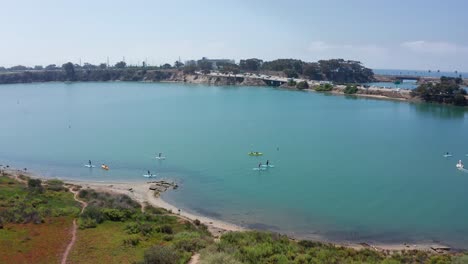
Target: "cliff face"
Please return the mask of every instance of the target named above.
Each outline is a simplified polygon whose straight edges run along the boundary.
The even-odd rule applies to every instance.
[[[218,85],[235,85],[258,86],[263,86],[267,85],[261,80],[248,78],[217,76],[212,76],[193,74],[185,74],[181,71],[147,70],[124,69],[120,70],[115,69],[107,70],[80,71],[75,72],[74,76],[70,78],[64,71],[31,71],[6,73],[0,74],[0,84],[40,82],[60,81],[58,82],[69,81],[89,82],[98,81],[135,81],[158,82],[179,82],[199,84]]]

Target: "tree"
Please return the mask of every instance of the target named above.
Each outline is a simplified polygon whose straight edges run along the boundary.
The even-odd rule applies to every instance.
[[[440,78],[440,82],[435,84],[429,83],[422,84],[412,91],[411,94],[413,96],[419,97],[425,101],[430,102],[434,102],[451,104],[460,105],[466,105],[466,99],[465,97],[466,91],[459,86],[459,82],[458,78],[446,77],[444,76]]]
[[[100,69],[106,69],[107,68],[107,64],[105,63],[101,63],[99,66]]]
[[[69,62],[64,64],[63,63],[62,67],[64,70],[66,74],[68,80],[74,80],[75,75],[75,71],[73,63]]]
[[[208,72],[212,70],[213,66],[212,62],[211,62],[207,60],[203,59],[203,60],[198,61],[198,65],[201,70],[205,72]]]
[[[298,78],[299,76],[297,72],[295,70],[291,69],[286,69],[282,72],[284,72],[288,78]]]
[[[18,66],[14,66],[9,69],[9,70],[14,71],[23,71],[28,70],[28,67],[20,65],[16,65]]]
[[[162,65],[161,68],[166,69],[172,69],[172,66],[168,63],[166,63]]]
[[[240,69],[246,71],[258,71],[260,68],[263,62],[262,60],[254,58],[250,58],[252,59],[241,60],[239,64]]]
[[[185,65],[180,61],[176,61],[174,64],[174,67],[178,69],[179,69]]]
[[[296,88],[300,90],[307,89],[309,88],[309,84],[305,81],[303,81],[299,82],[296,86]]]
[[[275,60],[263,63],[262,68],[262,69],[266,70],[277,71],[293,70],[296,72],[300,74],[302,74],[303,70],[303,65],[306,63],[302,61],[294,59],[279,59]]]
[[[43,66],[39,65],[35,65],[37,66],[34,66],[34,70],[43,70]]]
[[[4,67],[0,67],[0,72],[5,71],[6,71],[6,68]]]
[[[312,80],[321,80],[323,79],[319,64],[317,63],[308,63],[303,66],[303,75]]]
[[[353,94],[357,93],[358,89],[356,85],[350,85],[348,84],[344,90],[344,93],[347,94]]]
[[[119,61],[121,62],[117,62],[115,65],[116,68],[122,69],[126,67],[126,63],[123,61]]]
[[[186,74],[191,74],[196,73],[194,72],[198,70],[198,69],[197,65],[193,64],[189,64],[191,65],[185,65],[183,69],[183,72]]]
[[[45,70],[56,70],[57,68],[56,64],[51,64],[47,66],[46,65]]]

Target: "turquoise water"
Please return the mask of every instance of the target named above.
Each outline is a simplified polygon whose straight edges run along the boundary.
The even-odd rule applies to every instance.
[[[418,85],[416,82],[417,81],[403,81],[403,82],[397,85],[395,83],[391,82],[380,82],[366,83],[367,85],[379,87],[389,88],[393,88],[410,89],[410,90],[415,89],[419,86]]]
[[[50,176],[101,181],[144,181],[143,175],[148,170],[160,173],[161,177],[178,180],[181,186],[179,190],[165,194],[165,198],[183,209],[250,227],[272,230],[309,238],[322,237],[334,241],[408,242],[421,241],[442,241],[456,247],[468,248],[468,173],[456,170],[455,165],[460,158],[468,165],[468,113],[461,108],[326,95],[318,93],[292,91],[263,87],[219,87],[196,85],[116,82],[112,83],[57,83],[0,85],[0,163],[21,167]],[[82,167],[89,159],[96,164],[107,163],[111,169],[107,171]],[[268,158],[275,167],[261,172],[251,170]],[[264,157],[251,157],[246,154],[251,150],[265,153]],[[151,157],[162,151],[168,160],[157,161]],[[442,158],[446,151],[453,153],[454,158]]]

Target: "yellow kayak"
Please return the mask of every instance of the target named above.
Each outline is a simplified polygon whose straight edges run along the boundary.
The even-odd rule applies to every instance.
[[[260,152],[248,152],[248,155],[253,156],[261,156],[264,154]]]
[[[105,170],[109,170],[109,167],[108,166],[103,164],[102,166],[101,164],[101,168]]]

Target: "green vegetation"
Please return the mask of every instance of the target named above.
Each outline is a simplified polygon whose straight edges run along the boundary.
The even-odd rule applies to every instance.
[[[306,81],[303,81],[299,82],[296,86],[296,88],[301,90],[306,89],[310,88],[309,87],[309,85]]]
[[[78,197],[87,202],[88,206],[79,218],[78,240],[76,246],[71,253],[70,258],[73,263],[87,263],[79,257],[85,254],[91,256],[99,263],[141,262],[146,263],[187,263],[193,253],[214,243],[204,224],[196,225],[178,218],[161,209],[146,205],[143,213],[141,205],[125,195],[97,192],[91,189],[86,189],[79,192]]]
[[[253,231],[251,232],[233,232],[223,235],[220,242],[201,251],[201,263],[207,264],[222,263],[231,263],[233,264],[242,263],[254,264],[261,263],[327,263],[325,264],[342,263],[443,263],[451,263],[452,257],[449,255],[432,255],[426,252],[420,251],[407,251],[400,253],[388,254],[369,249],[355,250],[330,244],[307,241],[294,242],[290,240],[285,236],[269,233]]]
[[[346,94],[354,94],[358,92],[358,89],[356,85],[352,85],[348,84],[344,90],[343,92]]]
[[[333,85],[326,83],[328,84],[322,84],[318,86],[316,86],[313,88],[317,91],[323,92],[324,91],[332,91],[333,87]]]
[[[289,79],[287,85],[291,87],[295,87],[297,84],[297,82],[293,79]]]
[[[468,105],[468,103],[465,97],[467,93],[465,90],[460,87],[462,80],[461,78],[441,77],[440,82],[435,84],[431,83],[427,83],[419,85],[416,89],[411,92],[412,96],[423,98],[422,99],[427,102],[434,102],[447,104],[451,104],[459,106],[464,106]]]

